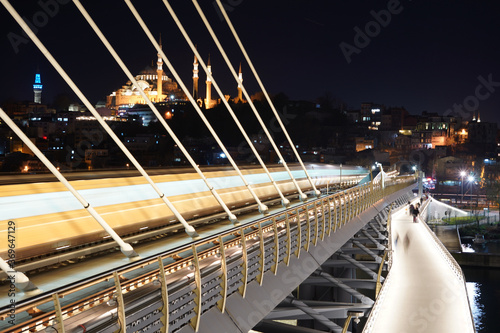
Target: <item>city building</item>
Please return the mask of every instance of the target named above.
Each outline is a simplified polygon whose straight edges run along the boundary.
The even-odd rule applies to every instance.
[[[39,73],[36,73],[35,76],[35,82],[33,85],[34,99],[34,103],[41,104],[41,95],[43,86],[41,83],[41,77]]]
[[[138,85],[148,98],[154,103],[177,100],[186,100],[186,96],[179,88],[177,83],[167,76],[163,69],[163,60],[158,52],[157,66],[156,69],[147,67],[134,77]],[[146,104],[146,100],[142,96],[136,86],[133,85],[131,81],[129,81],[119,89],[107,96],[106,107],[114,109],[132,107],[138,104]],[[161,37],[159,43],[161,49]]]

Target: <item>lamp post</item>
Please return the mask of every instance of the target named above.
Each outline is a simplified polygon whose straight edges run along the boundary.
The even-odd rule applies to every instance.
[[[474,177],[472,174],[468,176],[468,180],[470,184],[470,191],[471,191],[470,195],[471,211],[473,213],[472,201],[473,187]]]
[[[461,179],[461,202],[463,208],[463,178],[465,177],[466,173],[465,171],[461,171],[460,173]]]

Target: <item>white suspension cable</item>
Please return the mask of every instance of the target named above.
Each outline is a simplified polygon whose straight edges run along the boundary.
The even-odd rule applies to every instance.
[[[269,171],[256,149],[253,143],[247,134],[225,97],[199,53],[196,47],[193,43],[171,6],[167,0],[163,0],[164,3],[179,29],[192,50],[199,61],[202,67],[213,84],[216,91],[232,117],[240,131],[244,137],[252,151],[267,175],[273,185],[281,198],[283,206],[287,207],[290,203],[288,199],[284,197],[282,192],[275,181],[272,177]]]
[[[232,221],[233,221],[237,218],[232,213],[219,195],[214,187],[210,183],[183,145],[169,126],[155,106],[140,87],[130,71],[100,30],[82,5],[79,0],[73,0],[73,1],[87,21],[123,71],[131,82],[132,82],[160,122],[167,131],[182,152],[186,157],[195,170],[202,179],[214,197],[221,206]]]
[[[37,288],[29,279],[24,273],[15,270],[13,266],[9,265],[3,258],[0,258],[0,268],[7,276],[10,281],[10,283],[14,283],[17,288],[21,290],[26,291],[36,290]]]
[[[134,16],[160,55],[181,88],[195,109],[226,156],[231,164],[245,184],[248,184],[243,175],[215,131],[210,124],[191,94],[163,51],[158,44],[140,15],[132,4],[130,0],[124,0]],[[262,213],[267,212],[268,207],[262,204],[249,185],[247,187],[254,197]]]
[[[122,252],[128,257],[133,257],[137,255],[130,244],[124,242],[118,235],[90,205],[73,187],[59,171],[31,141],[0,107],[0,117],[15,133],[53,174],[73,195],[90,214],[119,245]],[[1,1],[9,11],[14,9],[5,5],[4,0]]]
[[[240,86],[244,95],[248,102],[265,133],[279,158],[281,160],[284,167],[288,173],[290,178],[294,184],[299,194],[299,198],[303,201],[307,200],[307,195],[303,193],[294,177],[293,176],[285,160],[281,154],[272,137],[259,114],[245,88],[242,82],[239,78],[234,68],[228,58],[217,37],[212,29],[210,24],[204,14],[197,1],[196,0],[192,0],[200,16],[222,55],[227,65],[234,77],[236,81]]]
[[[217,4],[221,11],[231,31],[247,61],[258,83],[268,102],[290,145],[296,157],[304,171],[313,189],[316,196],[319,197],[321,193],[316,187],[304,165],[302,160],[296,149],[294,144],[291,139],[275,108],[274,104],[271,100],[269,95],[263,84],[240,39],[231,21],[228,16],[226,11],[220,0],[216,0]]]
[[[188,224],[177,210],[160,190],[138,162],[107,124],[84,95],[42,43],[36,36],[30,28],[10,4],[7,0],[0,0],[5,7],[43,54],[80,99],[100,124],[129,159],[142,175],[154,189],[160,197],[166,204],[185,228],[187,234],[192,237],[198,236],[194,228]]]

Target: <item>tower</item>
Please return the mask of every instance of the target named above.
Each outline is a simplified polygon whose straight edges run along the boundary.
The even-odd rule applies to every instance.
[[[163,81],[162,83],[163,72],[162,67],[163,61],[161,56],[159,52],[157,55],[158,56],[157,65],[157,100],[155,101],[160,102],[162,99],[162,87]],[[162,48],[161,37],[161,33],[159,39],[159,43],[160,51]]]
[[[42,104],[41,103],[41,94],[43,86],[41,83],[41,80],[40,75],[38,72],[35,76],[35,82],[33,85],[34,99],[34,103]]]
[[[198,81],[199,77],[198,74],[199,72],[198,67],[198,63],[196,55],[194,56],[193,69],[193,96],[194,100],[197,100],[198,98]]]
[[[481,122],[480,117],[480,111],[478,110],[477,122]]]
[[[206,95],[205,104],[207,109],[211,108],[212,107],[211,91],[211,87],[212,83],[211,76],[212,75],[210,58],[210,54],[209,53],[207,64],[207,68],[208,74],[207,72],[206,89]]]
[[[238,89],[238,94],[237,98],[238,102],[243,102],[242,93],[242,83],[243,79],[242,77],[241,62],[240,62],[238,78],[239,78]]]

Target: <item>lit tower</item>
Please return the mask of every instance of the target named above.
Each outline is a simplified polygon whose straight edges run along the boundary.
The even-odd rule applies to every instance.
[[[198,81],[199,77],[198,74],[199,72],[198,67],[198,63],[196,55],[194,56],[193,69],[193,96],[194,100],[197,100],[198,98]]]
[[[480,111],[478,110],[477,122],[481,122],[480,117]]]
[[[206,84],[206,97],[205,104],[207,109],[211,108],[211,87],[212,83],[211,78],[212,73],[211,68],[210,55],[209,53],[207,64],[207,71],[208,69]]]
[[[35,83],[33,84],[34,98],[34,103],[42,104],[41,103],[41,94],[43,86],[41,83],[40,73],[39,75],[38,72],[35,76]]]
[[[238,89],[238,96],[237,98],[239,102],[241,102],[243,101],[242,94],[242,83],[243,79],[242,77],[241,62],[240,62],[238,78],[239,78]]]
[[[162,67],[163,61],[161,56],[159,52],[157,55],[158,56],[157,65],[157,102],[159,102],[163,99],[161,97],[162,95],[162,80],[163,72]],[[161,33],[159,39],[159,46],[161,50],[162,48],[161,37]]]

